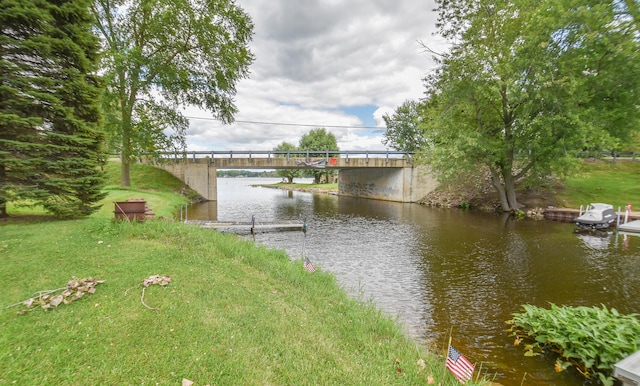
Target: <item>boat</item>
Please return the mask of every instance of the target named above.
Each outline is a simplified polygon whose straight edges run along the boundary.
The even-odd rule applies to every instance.
[[[632,220],[634,221],[627,222],[623,224],[618,225],[618,230],[625,232],[640,233],[640,220]]]
[[[616,220],[616,214],[612,205],[601,203],[591,203],[586,209],[586,211],[574,219],[574,222],[580,229],[591,230],[607,229]]]

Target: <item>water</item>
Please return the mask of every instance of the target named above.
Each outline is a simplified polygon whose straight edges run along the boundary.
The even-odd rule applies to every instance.
[[[292,259],[301,259],[304,253],[317,266],[334,274],[348,293],[364,300],[372,300],[381,309],[397,318],[410,336],[422,343],[440,348],[445,347],[451,330],[454,346],[474,362],[482,363],[483,373],[496,376],[495,381],[505,385],[520,385],[526,372],[525,385],[581,385],[583,379],[571,373],[554,373],[552,359],[524,357],[522,349],[513,346],[513,338],[507,335],[505,322],[526,303],[548,308],[550,303],[561,305],[607,306],[623,313],[640,313],[640,237],[614,234],[603,237],[574,234],[572,224],[529,220],[514,221],[505,216],[452,209],[429,208],[417,205],[261,188],[249,185],[276,183],[278,179],[236,179],[218,178],[218,202],[189,208],[189,218],[249,221],[254,214],[257,221],[273,221],[306,218],[308,225],[306,238],[302,232],[261,233],[255,236],[256,242],[287,250]]]

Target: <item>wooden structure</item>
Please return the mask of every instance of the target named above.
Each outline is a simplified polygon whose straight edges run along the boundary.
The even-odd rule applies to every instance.
[[[291,221],[261,222],[258,221],[250,222],[212,221],[208,220],[185,220],[185,224],[198,226],[202,228],[215,229],[224,232],[238,233],[242,234],[259,233],[282,231],[301,231],[305,230],[305,223],[301,221]]]

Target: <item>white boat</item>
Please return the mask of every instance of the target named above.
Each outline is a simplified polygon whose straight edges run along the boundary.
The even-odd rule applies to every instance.
[[[640,233],[640,220],[634,220],[632,221],[618,225],[618,230],[625,232],[627,232]]]
[[[581,229],[607,229],[616,220],[616,214],[612,205],[601,203],[592,203],[587,207],[586,211],[574,219],[574,223]]]

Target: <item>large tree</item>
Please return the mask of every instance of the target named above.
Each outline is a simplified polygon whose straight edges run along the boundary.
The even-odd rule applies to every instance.
[[[392,115],[386,114],[383,117],[387,128],[382,141],[383,144],[391,147],[398,151],[413,152],[421,150],[428,144],[420,125],[423,115],[420,110],[422,106],[420,101],[407,100],[400,106],[395,111]]]
[[[121,185],[130,186],[129,165],[139,151],[150,151],[175,145],[179,147],[183,142],[188,122],[179,110],[180,106],[191,105],[206,109],[223,122],[230,123],[236,111],[234,100],[236,82],[248,75],[248,67],[254,58],[248,47],[253,33],[253,25],[249,16],[231,0],[95,0],[93,10],[103,45],[102,69],[105,73],[107,92],[104,102],[110,118],[110,128],[116,139],[122,160]],[[173,134],[167,135],[173,129]]]
[[[303,135],[300,140],[299,146],[299,150],[322,151],[330,150],[339,151],[335,135],[324,128],[316,128]],[[328,183],[330,175],[335,175],[335,170],[329,169],[312,169],[311,174],[313,175],[315,184],[319,184],[322,176],[324,175]],[[334,154],[330,154],[330,156],[337,156]]]
[[[97,202],[105,196],[101,190],[104,180],[99,167],[103,161],[101,153],[102,134],[96,129],[100,111],[96,103],[99,95],[98,80],[96,72],[98,41],[91,31],[93,20],[89,11],[90,2],[82,0],[3,0],[0,5],[0,217],[7,216],[7,203],[17,201],[43,205],[45,209],[59,216],[76,216],[90,214],[99,207]]]
[[[582,0],[557,1],[553,0],[466,0],[460,1],[438,0],[441,34],[452,42],[451,51],[440,58],[439,70],[426,78],[429,118],[420,122],[429,141],[433,165],[447,177],[454,177],[468,170],[486,167],[505,211],[519,209],[516,193],[516,183],[533,184],[545,175],[566,172],[575,161],[578,151],[599,146],[612,148],[622,141],[628,141],[631,133],[639,128],[640,73],[639,32],[632,12],[637,12],[616,1]]]

